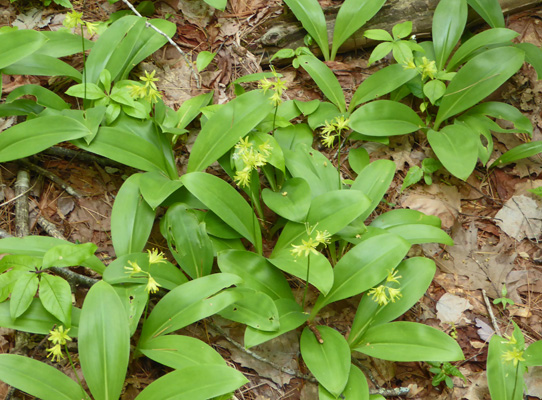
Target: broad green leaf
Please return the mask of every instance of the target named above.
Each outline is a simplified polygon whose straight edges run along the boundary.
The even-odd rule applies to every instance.
[[[142,315],[146,307],[149,298],[149,294],[144,284],[126,284],[120,285],[113,286],[123,305],[127,314],[129,323],[130,337],[133,336],[137,329]],[[159,268],[162,269],[164,265],[161,263],[155,271]],[[160,283],[158,277],[153,274],[153,277]],[[123,274],[127,271],[123,270]]]
[[[317,99],[314,100],[305,102],[305,101],[298,100],[294,100],[294,103],[297,108],[301,111],[303,115],[307,116],[311,114],[316,111],[321,103],[321,101]]]
[[[257,252],[261,254],[262,248],[262,240],[259,222],[254,212],[248,204],[236,190],[227,183],[221,179],[212,175],[201,172],[192,172],[182,176],[181,180],[188,190],[224,221],[247,239],[254,244]]]
[[[414,132],[426,126],[421,119],[410,107],[398,102],[387,100],[379,100],[364,105],[352,113],[349,125],[354,131],[371,136],[394,136]]]
[[[329,47],[325,16],[317,0],[285,0],[285,2],[292,11],[296,17],[302,24],[305,29],[316,42],[321,50],[325,60],[329,60]]]
[[[200,109],[205,106],[209,104],[212,100],[213,95],[213,91],[202,94],[191,98],[182,103],[182,104],[175,114],[178,119],[177,123],[175,127],[178,128],[184,128],[195,118],[200,114]]]
[[[233,229],[216,215],[211,211],[206,211],[199,217],[206,225],[207,232],[211,235],[224,239],[237,239],[243,237]]]
[[[62,116],[46,116],[25,121],[10,128],[0,133],[0,162],[10,161],[26,157],[42,151],[56,144],[64,141],[82,138],[90,133],[87,127],[70,118]]]
[[[494,28],[482,32],[474,36],[461,45],[454,54],[450,60],[447,67],[447,71],[454,71],[464,62],[478,50],[485,47],[500,44],[511,43],[512,40],[520,34],[512,30],[504,28]]]
[[[313,141],[313,133],[311,129],[307,124],[301,123],[302,124],[297,124],[284,128],[279,128],[275,130],[274,136],[276,140],[279,144],[283,150],[293,150],[298,143],[302,143],[307,146],[311,148]]]
[[[437,68],[440,70],[444,69],[446,61],[462,35],[467,21],[468,8],[466,0],[441,0],[435,10],[432,25],[432,34],[434,50],[435,50]]]
[[[32,30],[14,30],[16,31],[7,32],[2,34],[2,39],[0,42],[0,54],[2,54],[2,59],[0,62],[0,70],[24,58],[38,50],[48,39],[40,32]]]
[[[406,22],[396,24],[392,29],[392,33],[395,40],[404,38],[410,35],[412,31],[412,21],[404,21]]]
[[[27,95],[33,95],[36,99],[36,103],[40,105],[45,107],[49,107],[57,110],[68,109],[70,108],[70,105],[65,102],[62,98],[53,92],[39,85],[28,84],[26,85],[20,86],[12,91],[6,98],[6,102],[11,102],[20,97]]]
[[[305,323],[308,318],[308,314],[303,312],[300,305],[293,300],[287,298],[283,298],[275,301],[276,306],[279,314],[280,327],[277,331],[273,332],[258,330],[249,326],[246,328],[244,339],[244,344],[246,348],[249,348],[260,344],[266,342],[293,330]]]
[[[350,349],[344,337],[338,331],[326,326],[318,326],[316,327],[324,343],[320,343],[313,332],[307,327],[304,328],[300,341],[300,348],[301,354],[306,365],[321,385],[337,398],[344,390],[348,380],[351,366],[351,358]]]
[[[385,360],[405,362],[420,361],[433,361],[437,362],[452,361],[456,361],[464,359],[462,351],[456,341],[443,332],[429,326],[417,323],[401,321],[402,322],[392,322],[371,327],[366,332],[359,343],[353,350],[366,354],[372,357],[380,358]]]
[[[11,294],[14,286],[20,277],[24,274],[30,272],[29,268],[14,269],[17,267],[13,266],[7,265],[7,268],[13,268],[13,269],[0,275],[0,302],[2,302],[8,298]],[[3,259],[10,257],[18,257],[16,256],[7,256]]]
[[[208,235],[205,227],[205,223],[199,221],[194,211],[187,209],[185,204],[180,203],[169,208],[161,222],[161,229],[164,236],[167,240],[169,249],[181,268],[193,279],[210,274],[214,260],[212,243]]]
[[[34,101],[29,99],[18,99],[11,102],[7,103],[0,104],[0,117],[13,116],[32,115],[36,115],[40,113],[45,109]]]
[[[375,62],[380,60],[388,55],[394,48],[394,43],[390,42],[385,42],[378,44],[373,50],[368,61],[368,66],[369,66]]]
[[[294,299],[288,283],[284,276],[276,269],[270,263],[267,259],[257,254],[248,251],[228,250],[219,253],[217,262],[221,272],[239,275],[244,280],[238,287],[246,287],[266,294],[273,299],[276,300],[283,298],[287,298]]]
[[[392,210],[378,216],[371,222],[370,226],[383,229],[387,229],[391,227],[409,224],[421,224],[430,225],[439,228],[441,227],[441,221],[438,217],[431,215],[426,215],[420,211],[408,209],[395,209],[397,210]]]
[[[370,399],[368,382],[365,376],[357,366],[351,364],[350,372],[347,384],[343,391],[341,396],[344,396],[344,399],[366,400]],[[321,385],[319,385],[319,400],[336,400],[336,397],[330,393]]]
[[[144,201],[140,193],[139,186],[139,179],[142,174],[134,174],[124,182],[116,196],[111,215],[111,233],[113,240],[113,244],[117,257],[143,250],[151,231],[155,216],[155,214],[151,207]]]
[[[335,105],[328,102],[321,102],[317,110],[308,117],[307,122],[310,128],[314,130],[325,125],[326,123],[331,122],[337,117],[339,117],[343,115]]]
[[[346,102],[342,88],[338,80],[329,67],[315,57],[311,56],[299,56],[298,59],[300,64],[309,74],[316,83],[325,96],[343,113],[346,111]]]
[[[394,233],[402,237],[411,244],[435,243],[439,243],[451,246],[455,244],[448,234],[439,228],[430,225],[418,224],[405,224],[388,228],[388,232]]]
[[[44,273],[45,274],[41,274],[41,279],[39,285],[39,297],[41,302],[45,309],[61,321],[64,326],[71,326],[72,295],[69,283],[66,280],[56,276],[49,275]]]
[[[353,111],[355,107],[363,103],[374,100],[384,95],[389,93],[398,88],[417,76],[418,72],[413,69],[405,69],[401,64],[393,64],[378,71],[371,75],[360,84],[353,96],[348,109],[349,113]]]
[[[330,303],[356,295],[365,291],[382,281],[395,266],[400,263],[410,248],[410,244],[396,234],[386,233],[365,240],[358,244],[342,257],[335,266],[333,287],[327,295],[319,297],[312,311],[312,315],[316,314],[319,310]]]
[[[499,87],[515,73],[516,73],[523,64],[525,54],[522,50],[512,47],[499,47],[487,51],[476,56],[466,63],[450,82],[441,103],[435,122],[434,129],[437,130],[440,124],[445,120],[469,108],[485,98]]]
[[[45,400],[80,400],[85,397],[80,386],[73,380],[54,367],[30,358],[13,354],[0,354],[0,380],[11,386],[29,394]]]
[[[391,42],[393,41],[393,37],[386,30],[380,29],[372,29],[368,30],[365,30],[363,34],[366,37],[373,40],[380,41],[386,41]]]
[[[461,124],[455,124],[444,127],[439,133],[430,129],[427,134],[427,138],[433,150],[446,169],[455,176],[463,180],[467,179],[474,169],[478,158],[478,136],[466,126]]]
[[[84,84],[78,84],[70,87],[66,92],[67,96],[68,95],[85,99],[94,100],[100,99],[106,97],[106,95],[102,89],[98,85],[91,83]]]
[[[542,366],[542,341],[538,341],[533,343],[529,345],[524,354],[525,362],[525,366]]]
[[[142,391],[136,398],[136,400],[154,400],[158,399],[165,400],[201,399],[201,400],[214,398],[223,394],[232,392],[249,382],[242,373],[230,367],[217,365],[197,365],[173,371],[153,382]]]
[[[168,197],[182,186],[181,180],[173,180],[166,176],[163,172],[155,171],[148,171],[140,176],[139,183],[141,194],[147,203],[150,205],[153,210],[162,204]]]
[[[414,164],[408,171],[403,181],[401,188],[401,192],[402,192],[407,188],[415,184],[420,181],[423,177],[424,173],[422,169]]]
[[[273,109],[269,96],[258,90],[255,90],[242,95],[226,104],[222,107],[207,121],[198,135],[197,139],[192,149],[187,168],[187,172],[201,171],[205,169],[232,148],[239,140],[245,136],[269,114]]]
[[[535,142],[530,142],[519,145],[500,156],[496,161],[491,164],[490,168],[500,166],[526,158],[537,154],[542,153],[542,141],[533,141]]]
[[[217,9],[224,11],[225,8],[227,4],[227,0],[204,0],[206,3]]]
[[[199,72],[200,72],[207,67],[217,54],[207,51],[202,51],[198,53],[196,61],[196,67],[198,71]]]
[[[11,329],[38,334],[46,335],[56,326],[64,324],[48,312],[43,306],[38,298],[34,298],[28,309],[20,316],[15,321],[10,315],[10,300],[0,303],[0,326]],[[72,320],[70,336],[75,337],[78,335],[78,329],[80,309],[72,308]]]
[[[487,380],[490,394],[492,400],[519,400],[523,399],[523,374],[525,366],[524,362],[521,362],[516,365],[511,361],[504,361],[503,356],[506,352],[514,350],[513,346],[507,345],[507,341],[503,338],[497,335],[493,335],[489,344],[487,362]]]
[[[504,15],[498,0],[467,0],[467,2],[489,25],[493,28],[504,28],[505,24]]]
[[[538,80],[542,80],[542,49],[539,47],[531,43],[519,43],[514,45],[514,46],[519,48],[525,52],[525,61],[530,64],[534,68],[537,73]]]
[[[437,79],[429,81],[423,85],[423,92],[427,97],[433,105],[445,94],[446,90],[446,85],[441,81]]]
[[[65,31],[60,30],[58,31],[40,31],[41,34],[45,36],[48,40],[34,53],[38,54],[42,54],[57,58],[63,57],[82,52],[83,51],[82,44],[82,40],[80,35]],[[94,42],[84,38],[84,49],[87,50],[92,49]]]
[[[381,9],[386,0],[347,0],[341,5],[335,21],[331,55],[330,59],[334,60],[337,53],[341,45],[358,30]]]
[[[234,303],[226,307],[218,313],[221,317],[250,326],[256,329],[267,331],[277,331],[279,328],[279,317],[277,308],[272,298],[266,294],[249,288],[234,288],[229,291],[235,291],[241,298]]]
[[[460,117],[467,116],[487,115],[494,118],[507,120],[514,123],[514,129],[498,130],[498,125],[494,124],[489,128],[492,130],[502,132],[512,132],[525,133],[532,137],[533,129],[532,124],[529,118],[521,113],[518,109],[506,103],[489,101],[480,104],[474,107]]]
[[[54,247],[47,251],[44,255],[42,268],[45,269],[54,266],[61,267],[81,266],[84,261],[93,256],[97,249],[97,245],[93,243],[85,243],[83,244],[61,244]]]
[[[362,147],[357,148],[351,148],[348,154],[348,161],[350,166],[355,173],[359,175],[364,168],[370,164],[370,160],[369,155],[366,149]]]
[[[436,271],[436,267],[435,262],[427,258],[419,257],[412,257],[400,263],[396,270],[399,283],[398,287],[401,291],[401,297],[395,300],[395,302],[389,302],[385,305],[381,306],[368,295],[363,296],[358,307],[348,338],[351,347],[356,347],[366,331],[369,327],[378,325],[389,322],[397,318],[403,314],[419,301],[426,291],[431,283]]]
[[[240,298],[238,294],[232,291],[215,294],[219,291],[242,281],[237,275],[221,273],[207,276],[193,280],[181,285],[167,293],[156,305],[143,325],[140,341],[143,345],[147,341],[160,335],[164,335],[189,325],[201,319],[217,313]]]
[[[197,365],[226,365],[225,360],[210,346],[204,342],[198,339],[186,336],[174,335],[166,335],[157,337],[148,341],[138,348],[144,355],[157,362],[174,369],[181,369]]]
[[[27,272],[20,276],[13,287],[10,303],[10,312],[13,319],[17,319],[21,315],[28,309],[32,302],[38,288],[39,281],[37,276],[35,273]]]
[[[51,76],[66,76],[71,78],[78,82],[82,81],[82,76],[80,72],[68,64],[54,57],[40,54],[32,54],[22,59],[21,59],[2,70],[3,73],[10,75],[28,75]]]
[[[107,282],[101,281],[92,286],[85,298],[81,312],[81,319],[78,343],[80,363],[87,384],[92,394],[96,400],[111,400],[120,398],[128,366],[130,349],[130,335],[128,318],[124,307],[119,297],[113,288]]]
[[[278,193],[266,188],[262,192],[262,197],[266,205],[273,211],[285,219],[297,222],[305,222],[310,207],[311,199],[311,194],[310,187],[304,179],[299,177],[287,180]]]

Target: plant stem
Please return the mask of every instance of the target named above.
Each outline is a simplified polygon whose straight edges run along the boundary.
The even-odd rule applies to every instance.
[[[66,353],[70,364],[75,375],[77,382],[81,388],[82,391],[87,399],[90,399],[88,395],[84,389],[81,381],[80,380],[69,352],[68,349],[67,344],[64,344]]]
[[[338,175],[339,191],[340,190],[342,189],[341,178],[341,138],[341,133],[339,130],[338,139],[338,163],[337,167]]]
[[[306,284],[303,297],[302,304],[302,310],[306,309],[305,308],[305,303],[308,292],[309,285],[310,267],[310,251],[307,258],[307,267]]]

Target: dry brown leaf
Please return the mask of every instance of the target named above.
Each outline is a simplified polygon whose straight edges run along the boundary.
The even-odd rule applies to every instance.
[[[520,241],[526,238],[535,239],[539,237],[542,232],[542,208],[540,202],[524,195],[514,196],[506,202],[500,211],[496,215],[497,224],[507,235]]]

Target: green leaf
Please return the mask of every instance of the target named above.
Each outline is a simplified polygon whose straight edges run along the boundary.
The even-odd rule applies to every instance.
[[[277,142],[283,150],[293,150],[296,146],[296,145],[301,143],[307,146],[307,147],[311,147],[313,142],[313,133],[311,129],[307,124],[301,123],[302,124],[297,124],[284,128],[279,128],[275,130],[274,136]]]
[[[130,335],[128,318],[124,307],[119,297],[113,288],[107,282],[101,281],[92,286],[86,297],[82,308],[78,342],[80,363],[87,384],[92,394],[96,400],[119,399],[121,394],[128,366],[130,349]]]
[[[349,376],[351,364],[351,358],[350,349],[344,337],[338,331],[326,326],[318,326],[316,327],[324,343],[320,343],[313,332],[307,327],[304,328],[300,341],[300,348],[301,354],[306,365],[321,385],[337,398],[343,391],[347,383]]]
[[[239,193],[227,183],[221,179],[212,175],[201,172],[192,172],[182,176],[181,180],[188,190],[224,221],[247,239],[254,244],[257,252],[261,254],[262,248],[262,241],[260,228],[258,220],[252,209]]]
[[[379,11],[385,2],[385,0],[346,0],[341,6],[336,18],[334,30],[331,57],[333,61],[341,45]]]
[[[119,285],[113,286],[123,305],[128,316],[130,336],[131,338],[137,330],[142,314],[146,307],[149,298],[149,294],[144,284],[130,284],[130,281],[129,284]],[[160,282],[157,276],[153,272],[153,276],[159,284]],[[162,269],[165,264],[160,264],[159,268]],[[127,272],[123,268],[123,273]]]
[[[414,164],[408,171],[403,181],[401,188],[401,192],[420,181],[422,178],[424,173],[422,169]]]
[[[523,397],[523,374],[525,365],[522,361],[516,367],[512,361],[504,361],[503,356],[505,352],[513,350],[513,346],[508,346],[506,340],[499,336],[493,335],[489,344],[487,362],[487,378],[490,395],[492,400],[521,400]]]
[[[213,91],[202,94],[191,98],[183,102],[179,108],[175,113],[178,120],[175,126],[177,128],[184,128],[197,117],[200,113],[200,109],[205,106],[209,104],[212,100],[213,95]]]
[[[542,153],[542,141],[533,141],[535,142],[530,142],[519,145],[512,149],[508,151],[501,156],[495,161],[491,164],[490,168],[500,166],[526,158],[530,157],[537,154]]]
[[[447,67],[447,71],[455,71],[459,65],[466,61],[470,57],[478,50],[487,47],[494,45],[501,44],[511,43],[512,40],[520,34],[512,30],[504,28],[496,28],[484,31],[474,36],[461,45],[454,54],[450,60]]]
[[[466,63],[451,81],[443,98],[435,121],[434,129],[437,130],[439,126],[444,120],[469,108],[485,98],[499,87],[515,73],[516,73],[523,64],[524,58],[524,51],[513,47],[499,47],[485,52],[476,56]]]
[[[394,136],[414,132],[425,126],[420,117],[409,107],[401,103],[388,100],[379,100],[364,105],[357,110],[353,112],[350,118],[350,126],[354,131],[371,136]]]
[[[82,81],[82,76],[80,72],[68,64],[54,57],[40,54],[32,54],[2,69],[2,72],[10,75],[28,75],[51,76],[66,76],[71,78],[78,82]]]
[[[266,294],[274,300],[285,298],[294,299],[288,283],[284,276],[276,269],[272,265],[266,258],[252,252],[235,250],[227,250],[219,253],[217,262],[221,272],[239,275],[244,281],[237,286],[242,287],[246,287]]]
[[[382,229],[386,229],[390,227],[408,224],[421,224],[430,225],[439,228],[441,227],[441,221],[438,217],[430,215],[426,215],[423,213],[416,210],[404,209],[398,209],[392,210],[378,216],[371,222],[370,226]]]
[[[393,41],[393,37],[386,31],[382,29],[368,29],[370,30],[365,30],[363,35],[368,38],[373,40],[382,41],[386,41],[391,42]]]
[[[201,319],[216,313],[239,299],[240,295],[231,291],[223,292],[215,295],[218,291],[243,281],[237,275],[221,273],[207,276],[193,280],[181,285],[167,293],[156,305],[143,325],[140,341],[141,344],[160,335],[164,335],[189,325]]]
[[[136,252],[142,251],[147,241],[151,231],[155,216],[155,214],[151,207],[144,201],[140,193],[139,186],[139,181],[141,174],[134,174],[125,181],[118,192],[114,203],[111,215],[111,233],[113,240],[113,244],[117,257]]]
[[[441,0],[436,8],[433,19],[432,28],[433,45],[435,50],[437,69],[440,70],[444,69],[445,64],[449,56],[461,37],[466,24],[467,19],[468,9],[466,0]]]
[[[542,366],[542,341],[538,341],[533,343],[529,345],[524,354],[525,361],[525,365],[529,367],[530,366]]]
[[[155,171],[150,171],[141,175],[139,179],[139,185],[141,194],[145,200],[151,207],[154,210],[164,202],[167,198],[181,187],[183,186],[179,179],[173,180],[166,176],[163,172]]]
[[[84,261],[93,256],[97,249],[97,245],[93,243],[85,243],[83,244],[61,244],[54,247],[47,251],[44,255],[42,268],[45,269],[53,266],[60,267],[80,266]]]
[[[144,343],[139,349],[144,355],[157,362],[174,369],[181,369],[198,365],[226,365],[225,360],[210,346],[204,342],[198,339],[186,336],[174,335],[158,336]]]
[[[333,121],[337,117],[343,116],[343,115],[336,106],[328,102],[321,102],[317,110],[310,115],[307,120],[308,124],[312,130],[316,130],[316,128],[324,126],[326,122]],[[312,145],[312,139],[310,143]]]
[[[369,66],[377,61],[378,61],[385,57],[393,50],[394,46],[394,44],[390,42],[384,42],[379,44],[373,49],[373,50],[368,61],[368,66]]]
[[[366,400],[370,399],[368,383],[366,378],[359,368],[354,365],[351,365],[350,372],[347,384],[342,393],[345,399]],[[319,400],[336,400],[336,397],[330,393],[321,385],[319,385]]]
[[[81,138],[90,133],[87,127],[75,121],[74,119],[62,116],[46,116],[25,121],[10,128],[0,133],[0,162],[10,161],[26,157],[42,151],[58,143],[69,140]]]
[[[67,96],[68,95],[85,99],[94,100],[100,99],[107,96],[106,95],[103,90],[98,87],[98,85],[91,83],[85,84],[78,84],[70,87],[66,92]]]
[[[198,71],[199,73],[209,65],[216,55],[216,53],[214,53],[207,51],[202,51],[198,53],[196,61],[196,67]]]
[[[65,102],[62,98],[53,92],[39,85],[28,84],[26,85],[20,86],[12,91],[6,98],[6,102],[11,102],[20,97],[27,95],[33,95],[36,99],[36,103],[40,105],[45,107],[49,107],[58,110],[69,109],[70,105]]]
[[[65,280],[59,277],[46,274],[41,274],[41,279],[39,285],[39,298],[45,309],[48,311],[62,322],[64,326],[71,326],[72,295],[69,283]]]
[[[392,29],[392,33],[395,40],[404,38],[410,35],[412,31],[412,21],[404,21],[406,22],[396,24]]]
[[[315,57],[311,56],[299,56],[298,59],[300,64],[309,74],[323,93],[339,110],[343,114],[346,110],[346,102],[342,88],[338,80],[329,67]]]
[[[374,326],[368,329],[354,350],[368,355],[372,357],[380,358],[385,360],[405,362],[422,361],[433,361],[437,362],[462,360],[464,357],[461,349],[455,340],[443,332],[429,326],[417,323],[400,321]]]
[[[18,279],[13,287],[10,304],[10,312],[13,319],[17,318],[27,310],[32,302],[38,288],[39,281],[37,275],[28,271],[27,273],[21,275]]]
[[[279,328],[279,318],[278,311],[273,300],[267,294],[248,288],[234,288],[230,291],[235,291],[241,298],[234,303],[226,307],[218,313],[222,317],[260,330],[269,331],[277,331]]]
[[[41,34],[45,36],[48,40],[34,53],[38,54],[42,54],[57,58],[63,57],[82,52],[83,51],[81,35],[71,33],[71,32],[59,30],[60,31],[40,31]],[[92,49],[94,42],[84,38],[84,46],[85,50]],[[68,7],[72,9],[72,6]]]
[[[538,80],[542,79],[542,49],[539,47],[531,43],[519,43],[514,45],[514,46],[519,48],[525,52],[525,61],[530,64],[534,68],[537,73]]]
[[[467,179],[474,169],[478,158],[478,135],[475,135],[467,126],[459,124],[455,124],[444,127],[439,133],[430,129],[427,134],[427,138],[433,150],[446,169],[455,176],[463,180]]]
[[[258,330],[249,326],[246,328],[244,339],[244,344],[246,348],[249,348],[271,340],[297,328],[307,321],[308,317],[308,314],[303,312],[300,305],[295,302],[293,299],[283,298],[275,301],[275,302],[279,315],[280,326],[278,330],[273,332]]]
[[[467,0],[467,2],[489,25],[493,28],[504,28],[505,24],[504,15],[498,0]]]
[[[153,382],[142,391],[136,398],[136,400],[153,400],[157,399],[166,400],[194,399],[208,399],[232,392],[249,382],[241,372],[229,367],[217,365],[198,365],[185,368],[171,372],[166,375],[161,377]]]
[[[378,71],[371,75],[360,84],[353,96],[348,109],[351,113],[355,107],[363,103],[377,99],[377,98],[389,93],[398,88],[417,76],[417,71],[413,69],[404,69],[402,65],[398,64],[393,64]]]
[[[296,17],[302,24],[305,29],[316,42],[321,50],[325,60],[329,60],[329,47],[327,29],[324,14],[317,0],[285,0],[285,2],[292,11]]]
[[[0,380],[7,384],[36,397],[46,400],[80,400],[85,397],[80,386],[74,381],[54,367],[30,358],[12,354],[0,354]]]
[[[3,56],[0,62],[0,70],[24,58],[38,50],[47,40],[44,35],[37,31],[26,29],[7,32],[2,34],[2,40],[0,43],[0,52]]]
[[[246,93],[240,96],[221,107],[205,124],[200,132],[192,149],[187,168],[187,172],[201,171],[205,169],[232,148],[240,139],[244,137],[272,111],[273,107],[267,95],[258,90]]]
[[[411,244],[435,243],[439,243],[451,246],[455,244],[448,234],[439,228],[430,225],[418,224],[405,224],[387,228],[388,232],[394,233],[402,237]]]
[[[480,104],[474,107],[460,117],[467,116],[487,115],[494,118],[507,120],[514,123],[514,129],[502,130],[497,130],[499,129],[498,125],[494,124],[489,129],[500,132],[510,132],[525,133],[532,137],[533,129],[530,119],[524,115],[516,108],[506,103],[489,101]]]
[[[423,85],[423,92],[427,97],[433,105],[438,100],[445,94],[446,90],[446,85],[441,81],[437,79],[429,81]]]
[[[204,0],[206,3],[217,9],[224,11],[227,4],[227,0]]]
[[[348,161],[350,166],[355,173],[359,175],[364,168],[370,164],[370,160],[369,155],[366,149],[362,147],[357,148],[351,148],[348,154]]]
[[[299,222],[305,222],[311,203],[311,192],[310,187],[306,181],[302,178],[293,178],[286,181],[279,192],[274,192],[267,188],[262,191],[262,197],[265,203],[269,208],[280,216],[288,220]]]

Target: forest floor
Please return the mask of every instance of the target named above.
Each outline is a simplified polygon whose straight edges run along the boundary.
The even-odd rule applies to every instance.
[[[542,339],[542,296],[541,201],[526,190],[542,186],[542,157],[536,156],[501,169],[488,170],[480,166],[465,183],[444,173],[435,175],[431,187],[421,182],[401,192],[401,185],[408,169],[432,154],[424,135],[397,136],[388,146],[372,143],[351,142],[354,147],[364,145],[372,159],[392,159],[397,167],[396,177],[376,215],[391,208],[410,208],[440,217],[444,228],[454,239],[456,246],[424,245],[414,247],[413,252],[433,258],[439,269],[426,295],[401,319],[420,322],[440,329],[457,338],[466,360],[455,364],[467,380],[455,378],[452,390],[443,384],[433,388],[428,365],[424,363],[396,363],[374,359],[360,359],[372,372],[375,383],[384,388],[410,388],[407,398],[489,400],[485,371],[488,339],[496,329],[509,333],[512,319],[522,330],[528,343]],[[166,104],[176,108],[185,100],[202,92],[214,90],[214,103],[222,103],[234,97],[229,83],[241,76],[263,70],[257,58],[247,50],[262,33],[261,23],[282,12],[281,1],[251,0],[229,0],[225,13],[209,9],[199,17],[176,0],[157,2],[154,17],[167,17],[178,26],[175,40],[194,60],[198,52],[207,50],[218,54],[202,75],[202,89],[197,89],[186,65],[174,48],[166,46],[142,64],[140,68],[156,69]],[[69,241],[92,242],[98,244],[98,254],[106,262],[114,257],[110,231],[111,208],[117,191],[132,169],[115,163],[88,161],[77,154],[68,158],[43,152],[29,160],[53,173],[84,195],[77,199],[42,174],[32,171],[30,197],[31,235],[47,235],[52,233],[38,217],[44,217]],[[301,378],[286,374],[240,350],[208,324],[202,322],[184,331],[210,343],[234,366],[245,373],[250,382],[235,394],[239,400],[313,400],[317,398],[317,385]],[[511,104],[530,118],[534,128],[534,140],[542,140],[542,85],[532,67],[525,66],[491,98]],[[0,27],[11,24],[30,29],[55,30],[61,28],[66,10],[60,7],[29,6],[27,1],[0,0]],[[336,61],[329,63],[349,98],[362,80],[387,63],[367,67],[370,50],[339,55]],[[307,373],[299,357],[298,332],[291,332],[265,345],[257,346],[255,352],[279,365]],[[13,234],[15,183],[20,163],[0,163],[0,229]],[[542,11],[542,7],[507,17],[507,27],[520,33],[518,41],[542,45]],[[322,95],[307,73],[289,66],[277,68],[287,82],[286,98],[304,100],[321,99]],[[148,360],[143,360],[129,374],[122,400],[132,400],[142,388],[165,372]],[[358,301],[357,297],[336,303],[326,309],[323,322],[347,334]],[[105,22],[113,12],[125,8],[121,2],[112,5],[104,1],[86,0],[86,5],[74,2],[75,10],[84,12],[84,20]],[[32,83],[49,86],[49,78],[30,76],[3,76],[3,97],[22,84]],[[493,159],[527,139],[521,135],[497,134]],[[542,398],[542,367],[535,367],[527,375],[527,392],[533,399]],[[175,153],[180,171],[185,165],[195,135],[189,134],[187,140],[179,143]],[[214,323],[222,327],[230,339],[242,342],[243,327],[215,318]],[[10,352],[15,347],[13,330],[0,329],[0,353]],[[167,245],[156,226],[148,246],[167,252]],[[491,304],[499,296],[504,283],[514,304],[506,307]],[[0,120],[0,132],[15,123],[13,119]],[[32,339],[26,345],[29,355],[40,339]],[[5,397],[9,387],[0,382],[0,397]],[[72,57],[72,66],[81,67],[82,57]],[[351,173],[346,165],[342,171],[344,178],[351,178]],[[86,291],[75,295],[79,306]],[[15,396],[26,399],[30,397],[17,392]],[[492,321],[488,306],[496,318]],[[44,357],[44,348],[36,350]]]

